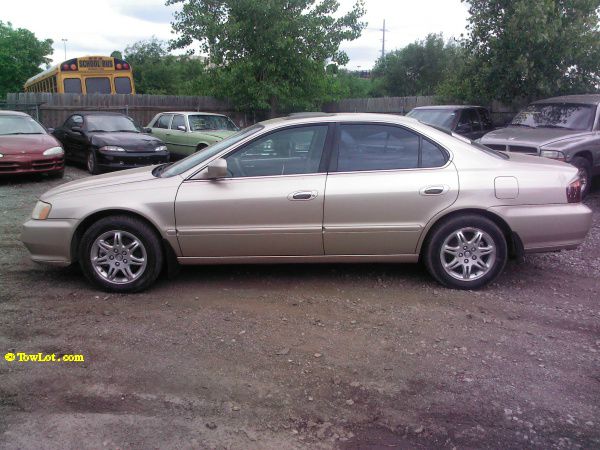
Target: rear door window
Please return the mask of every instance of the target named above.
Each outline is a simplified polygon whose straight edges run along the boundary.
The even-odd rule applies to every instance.
[[[171,121],[172,115],[161,115],[154,125],[154,128],[159,128],[168,129]]]
[[[445,165],[448,159],[448,154],[444,150],[416,133],[401,127],[389,125],[367,124],[344,124],[340,126],[337,165],[337,172],[369,171],[441,167]]]
[[[96,93],[103,94],[110,94],[111,92],[110,80],[106,77],[93,77],[85,79],[86,90],[87,94],[92,94]]]
[[[81,80],[78,78],[67,78],[63,80],[64,93],[82,93],[82,87]]]

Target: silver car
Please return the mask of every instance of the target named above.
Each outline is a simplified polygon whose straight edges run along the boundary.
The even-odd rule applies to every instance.
[[[574,167],[551,159],[501,153],[406,117],[364,114],[307,114],[267,121],[241,131],[177,163],[141,168],[69,182],[43,194],[23,228],[22,239],[35,261],[64,266],[78,261],[89,280],[105,290],[123,292],[144,290],[156,280],[164,265],[171,269],[180,264],[340,262],[424,262],[432,276],[444,285],[461,289],[475,289],[487,285],[501,274],[510,256],[573,248],[583,241],[591,225],[591,210],[581,203],[581,182]]]
[[[507,127],[489,133],[481,138],[481,143],[493,149],[514,153],[531,154],[567,162],[578,168],[582,183],[582,197],[586,196],[590,189],[593,176],[600,174],[600,94],[595,94],[556,97],[538,101],[531,104],[518,113]]]

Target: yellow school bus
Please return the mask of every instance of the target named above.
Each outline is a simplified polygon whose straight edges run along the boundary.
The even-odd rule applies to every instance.
[[[75,58],[65,61],[38,74],[26,81],[24,88],[25,92],[75,93],[80,94],[91,94],[95,93],[106,94],[134,94],[135,92],[131,66],[126,61],[116,58],[104,56],[84,56],[86,57]]]

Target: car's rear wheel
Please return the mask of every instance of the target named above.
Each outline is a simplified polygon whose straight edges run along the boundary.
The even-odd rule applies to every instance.
[[[163,254],[160,241],[154,230],[144,222],[135,218],[124,216],[111,216],[99,220],[84,232],[79,250],[79,259],[83,272],[89,280],[104,290],[119,292],[136,292],[147,288],[154,282],[160,273],[163,262]]]
[[[581,180],[582,185],[581,188],[581,194],[583,199],[589,192],[591,187],[592,177],[592,166],[588,159],[584,157],[578,156],[572,159],[571,164],[578,169],[578,174]]]
[[[100,173],[99,170],[97,161],[97,157],[95,152],[93,149],[89,149],[87,157],[86,162],[87,169],[90,174],[95,175]]]
[[[425,262],[429,271],[435,279],[445,286],[460,289],[476,289],[486,286],[497,278],[503,270],[506,264],[508,254],[506,238],[500,229],[493,221],[479,215],[469,214],[451,218],[443,222],[433,230],[425,249]]]
[[[195,152],[198,152],[204,149],[209,145],[206,144],[198,144],[196,148]]]

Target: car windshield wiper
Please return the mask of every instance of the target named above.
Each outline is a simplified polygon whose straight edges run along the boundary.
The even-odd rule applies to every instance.
[[[5,133],[1,135],[27,135],[38,134],[42,134],[44,133],[36,132],[15,132],[11,133]]]
[[[126,132],[139,133],[139,131],[135,130],[126,130],[123,129],[119,130],[115,130],[115,132]]]
[[[575,130],[572,128],[566,127],[550,124],[546,124],[544,125],[538,125],[537,129],[538,128],[547,128],[560,129],[571,130]]]
[[[91,129],[93,130],[88,130],[88,132],[107,132],[107,130],[95,129]]]
[[[512,123],[508,125],[510,126],[519,127],[535,128],[537,127],[533,127],[533,126],[520,123]]]

